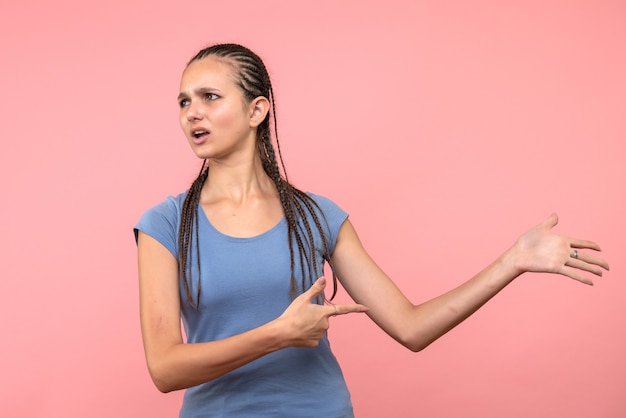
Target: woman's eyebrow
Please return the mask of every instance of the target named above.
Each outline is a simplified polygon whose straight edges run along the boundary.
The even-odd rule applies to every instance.
[[[219,89],[211,87],[201,87],[194,90],[194,94],[197,95],[202,95],[208,93],[215,93],[220,91]],[[178,100],[182,99],[187,97],[187,93],[181,92],[178,96]]]

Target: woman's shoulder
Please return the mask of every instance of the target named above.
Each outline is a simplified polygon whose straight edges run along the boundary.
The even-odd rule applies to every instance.
[[[318,194],[311,192],[306,192],[306,193],[322,210],[326,207],[338,207],[338,205],[330,198],[323,195]]]
[[[347,216],[347,214],[335,201],[328,197],[310,192],[305,192],[316,204],[319,209],[326,218],[332,219],[336,219],[340,222],[343,222]]]
[[[152,214],[155,215],[179,215],[182,209],[188,190],[187,190],[179,194],[167,196],[165,199],[145,211],[144,216]]]
[[[145,211],[137,223],[134,228],[135,238],[136,239],[140,230],[156,238],[162,238],[158,240],[162,242],[166,239],[176,243],[176,235],[180,221],[180,216],[187,192],[186,191],[174,196],[169,196],[157,204]]]

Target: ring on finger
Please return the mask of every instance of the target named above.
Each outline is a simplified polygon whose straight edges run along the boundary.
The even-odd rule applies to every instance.
[[[577,259],[578,257],[578,251],[575,249],[571,255],[572,258]]]

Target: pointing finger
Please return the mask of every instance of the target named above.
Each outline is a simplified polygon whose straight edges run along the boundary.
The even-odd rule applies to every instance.
[[[328,316],[344,315],[351,313],[361,313],[366,312],[369,310],[366,306],[359,304],[343,304],[341,305],[333,305],[328,307]]]

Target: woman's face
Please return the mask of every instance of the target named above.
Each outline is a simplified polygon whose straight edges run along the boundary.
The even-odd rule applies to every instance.
[[[255,149],[256,133],[256,124],[253,120],[253,106],[244,99],[242,91],[234,82],[235,73],[232,67],[214,56],[209,57],[193,62],[186,68],[182,76],[178,100],[180,107],[180,123],[192,149],[199,158],[217,160],[235,158],[248,158]]]

